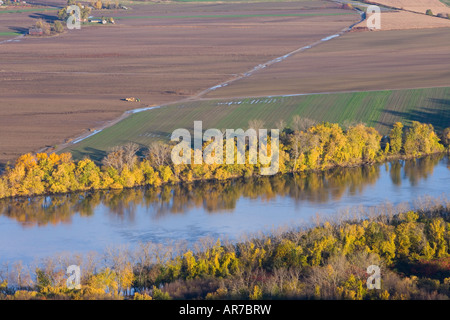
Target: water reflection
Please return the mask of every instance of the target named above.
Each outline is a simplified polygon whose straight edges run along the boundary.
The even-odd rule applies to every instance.
[[[234,210],[240,198],[258,199],[262,202],[268,202],[278,197],[288,197],[296,203],[307,201],[314,204],[333,202],[339,200],[345,195],[355,196],[361,194],[367,186],[374,185],[380,178],[381,170],[385,170],[393,185],[400,187],[406,178],[412,187],[432,175],[435,167],[442,161],[444,166],[450,169],[450,162],[448,158],[441,155],[419,159],[403,161],[395,161],[385,164],[352,168],[341,168],[319,173],[313,173],[244,179],[213,183],[198,183],[186,185],[166,186],[157,189],[151,188],[141,188],[118,191],[104,191],[66,195],[50,196],[0,201],[0,215],[15,220],[24,227],[41,226],[56,224],[70,224],[75,214],[85,217],[93,216],[98,208],[104,207],[110,216],[129,222],[134,222],[138,208],[144,207],[154,220],[167,215],[182,214],[194,208],[201,208],[210,214]]]

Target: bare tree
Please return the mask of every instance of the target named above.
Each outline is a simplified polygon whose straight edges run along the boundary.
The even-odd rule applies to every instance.
[[[317,123],[315,120],[307,118],[302,118],[298,115],[295,115],[293,118],[292,125],[292,129],[298,131],[305,131],[309,129],[309,128],[313,126]]]
[[[283,131],[286,126],[286,122],[282,119],[281,119],[277,121],[275,125],[275,128],[279,130],[280,132]]]
[[[102,164],[106,167],[111,167],[115,169],[120,172],[121,172],[122,169],[124,164],[123,161],[123,154],[124,152],[122,148],[123,147],[116,147],[112,148],[111,152],[102,160]]]
[[[170,146],[164,143],[160,142],[153,142],[148,148],[147,154],[147,158],[150,160],[153,165],[158,166],[164,165],[167,164],[170,157]]]
[[[131,142],[126,144],[122,147],[123,149],[123,160],[126,165],[130,168],[131,168],[135,165],[137,161],[137,157],[136,155],[139,150],[139,145]]]
[[[259,129],[264,129],[264,125],[265,125],[264,121],[259,119],[253,119],[248,121],[248,125],[249,129],[253,129],[255,130],[258,137],[259,137]]]
[[[248,121],[248,127],[257,131],[264,128],[264,121],[259,119],[253,119]]]
[[[351,128],[351,127],[355,127],[359,125],[363,125],[365,126],[366,124],[360,121],[355,120],[351,120],[345,119],[347,120],[344,120],[341,126],[344,130],[347,130]]]
[[[114,147],[108,155],[102,160],[102,164],[107,167],[111,167],[116,169],[117,171],[121,172],[124,166],[127,165],[131,169],[135,165],[137,161],[137,157],[136,155],[139,150],[139,146],[137,144],[129,142],[123,146],[118,146]]]
[[[315,135],[305,132],[295,131],[291,136],[290,134],[289,140],[291,147],[291,154],[296,161],[301,154],[307,152],[313,148],[318,146],[319,142],[319,136]]]

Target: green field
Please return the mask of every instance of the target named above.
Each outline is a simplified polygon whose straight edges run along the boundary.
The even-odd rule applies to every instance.
[[[414,121],[418,121],[433,124],[438,131],[450,126],[450,87],[437,88],[398,90],[307,95],[218,100],[207,100],[179,103],[151,110],[133,114],[115,125],[100,132],[72,146],[64,151],[71,151],[76,159],[88,156],[95,160],[100,160],[112,147],[124,144],[129,141],[145,146],[156,140],[168,140],[173,130],[179,128],[193,129],[193,122],[197,120],[203,120],[203,129],[214,128],[222,129],[229,128],[240,128],[247,129],[249,119],[264,119],[266,128],[275,128],[275,123],[282,119],[289,125],[295,115],[322,121],[336,122],[343,124],[354,121],[363,122],[378,129],[382,134],[387,134],[393,122],[402,121],[407,125]]]
[[[32,12],[40,12],[60,10],[57,8],[28,8],[26,9],[10,9],[6,10],[0,9],[0,14],[3,13],[13,13]]]
[[[0,32],[0,36],[17,36],[22,34],[18,32]]]

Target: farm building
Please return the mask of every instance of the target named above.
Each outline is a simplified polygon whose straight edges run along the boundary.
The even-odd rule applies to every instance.
[[[43,30],[40,28],[30,28],[28,32],[30,36],[31,35],[43,35]]]

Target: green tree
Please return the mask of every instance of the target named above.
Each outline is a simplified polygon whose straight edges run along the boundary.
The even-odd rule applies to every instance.
[[[83,159],[77,163],[77,166],[75,171],[75,175],[77,180],[79,184],[80,190],[98,189],[101,183],[100,178],[100,168],[96,166],[94,162],[89,159]]]
[[[435,253],[435,258],[439,258],[448,256],[447,251],[447,242],[445,238],[446,228],[446,224],[443,220],[439,219],[433,219],[428,225],[429,242],[432,248]]]

